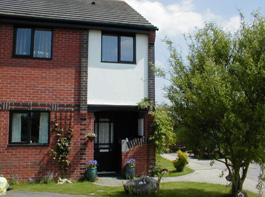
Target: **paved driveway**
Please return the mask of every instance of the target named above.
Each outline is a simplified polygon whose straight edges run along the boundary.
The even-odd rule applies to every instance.
[[[210,164],[211,160],[200,160],[193,158],[189,158],[189,162],[188,167],[189,167],[195,170],[195,172],[184,176],[176,177],[169,177],[171,178],[175,181],[182,181],[203,182],[218,184],[227,185],[231,182],[228,182],[225,178],[225,176],[228,175],[228,171],[224,171],[224,176],[220,177],[221,174],[224,169],[226,169],[225,165],[221,162],[215,161],[213,165],[211,166]],[[255,164],[251,164],[249,168],[248,173],[243,186],[243,189],[251,191],[255,193],[259,193],[256,187],[258,183],[258,177],[260,173],[260,169],[259,165]],[[177,156],[176,152],[171,154],[163,154],[162,156],[170,160],[174,160]]]

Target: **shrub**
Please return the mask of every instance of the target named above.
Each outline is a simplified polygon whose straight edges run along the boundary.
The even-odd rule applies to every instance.
[[[173,164],[176,169],[177,172],[179,172],[183,171],[184,167],[188,164],[188,157],[187,153],[183,153],[180,149],[177,153],[178,154],[178,158],[177,159],[172,161]]]

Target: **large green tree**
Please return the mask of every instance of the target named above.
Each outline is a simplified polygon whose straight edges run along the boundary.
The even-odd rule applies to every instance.
[[[241,25],[239,30],[234,33],[230,33],[213,23],[206,23],[204,28],[197,29],[195,33],[188,36],[186,38],[188,44],[189,52],[186,59],[184,60],[171,41],[166,39],[170,54],[169,63],[169,78],[171,85],[166,88],[167,92],[167,96],[172,103],[172,109],[174,116],[175,123],[179,131],[178,136],[193,150],[199,154],[203,154],[213,159],[225,158],[221,161],[225,163],[231,177],[232,185],[232,191],[233,197],[242,188],[250,163],[254,161],[260,163],[264,163],[265,150],[265,21],[264,16],[257,14],[253,14],[253,20],[248,25],[241,13]]]

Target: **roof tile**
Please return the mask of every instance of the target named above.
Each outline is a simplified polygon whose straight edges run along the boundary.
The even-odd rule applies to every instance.
[[[152,29],[156,28],[141,15],[126,3],[126,2],[118,0],[0,0],[0,15],[21,17],[19,16],[35,18],[65,20],[69,22],[96,23],[102,24],[129,25],[143,26]],[[93,1],[96,4],[92,4]]]

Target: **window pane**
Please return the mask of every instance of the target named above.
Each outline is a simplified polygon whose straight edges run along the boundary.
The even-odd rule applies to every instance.
[[[17,28],[16,43],[16,50],[15,54],[18,55],[30,55],[31,41],[31,29],[27,28]]]
[[[40,113],[40,117],[39,134],[39,141],[37,142],[42,143],[48,143],[49,133],[49,114],[46,112],[42,112]]]
[[[31,112],[31,136],[30,143],[48,143],[48,134],[49,130],[48,126],[49,118],[49,114],[46,112]]]
[[[133,37],[121,36],[121,46],[120,57],[121,61],[132,62],[134,61],[134,44],[133,39],[134,41]]]
[[[13,113],[12,120],[12,137],[11,142],[26,142],[27,138],[27,113]]]
[[[117,62],[118,60],[118,37],[116,36],[103,35],[102,38],[102,61]]]
[[[38,143],[39,136],[39,132],[40,116],[40,112],[31,112],[31,136],[30,143]]]
[[[34,41],[34,48],[33,57],[44,58],[51,58],[51,49],[52,33],[51,31],[35,30]]]

